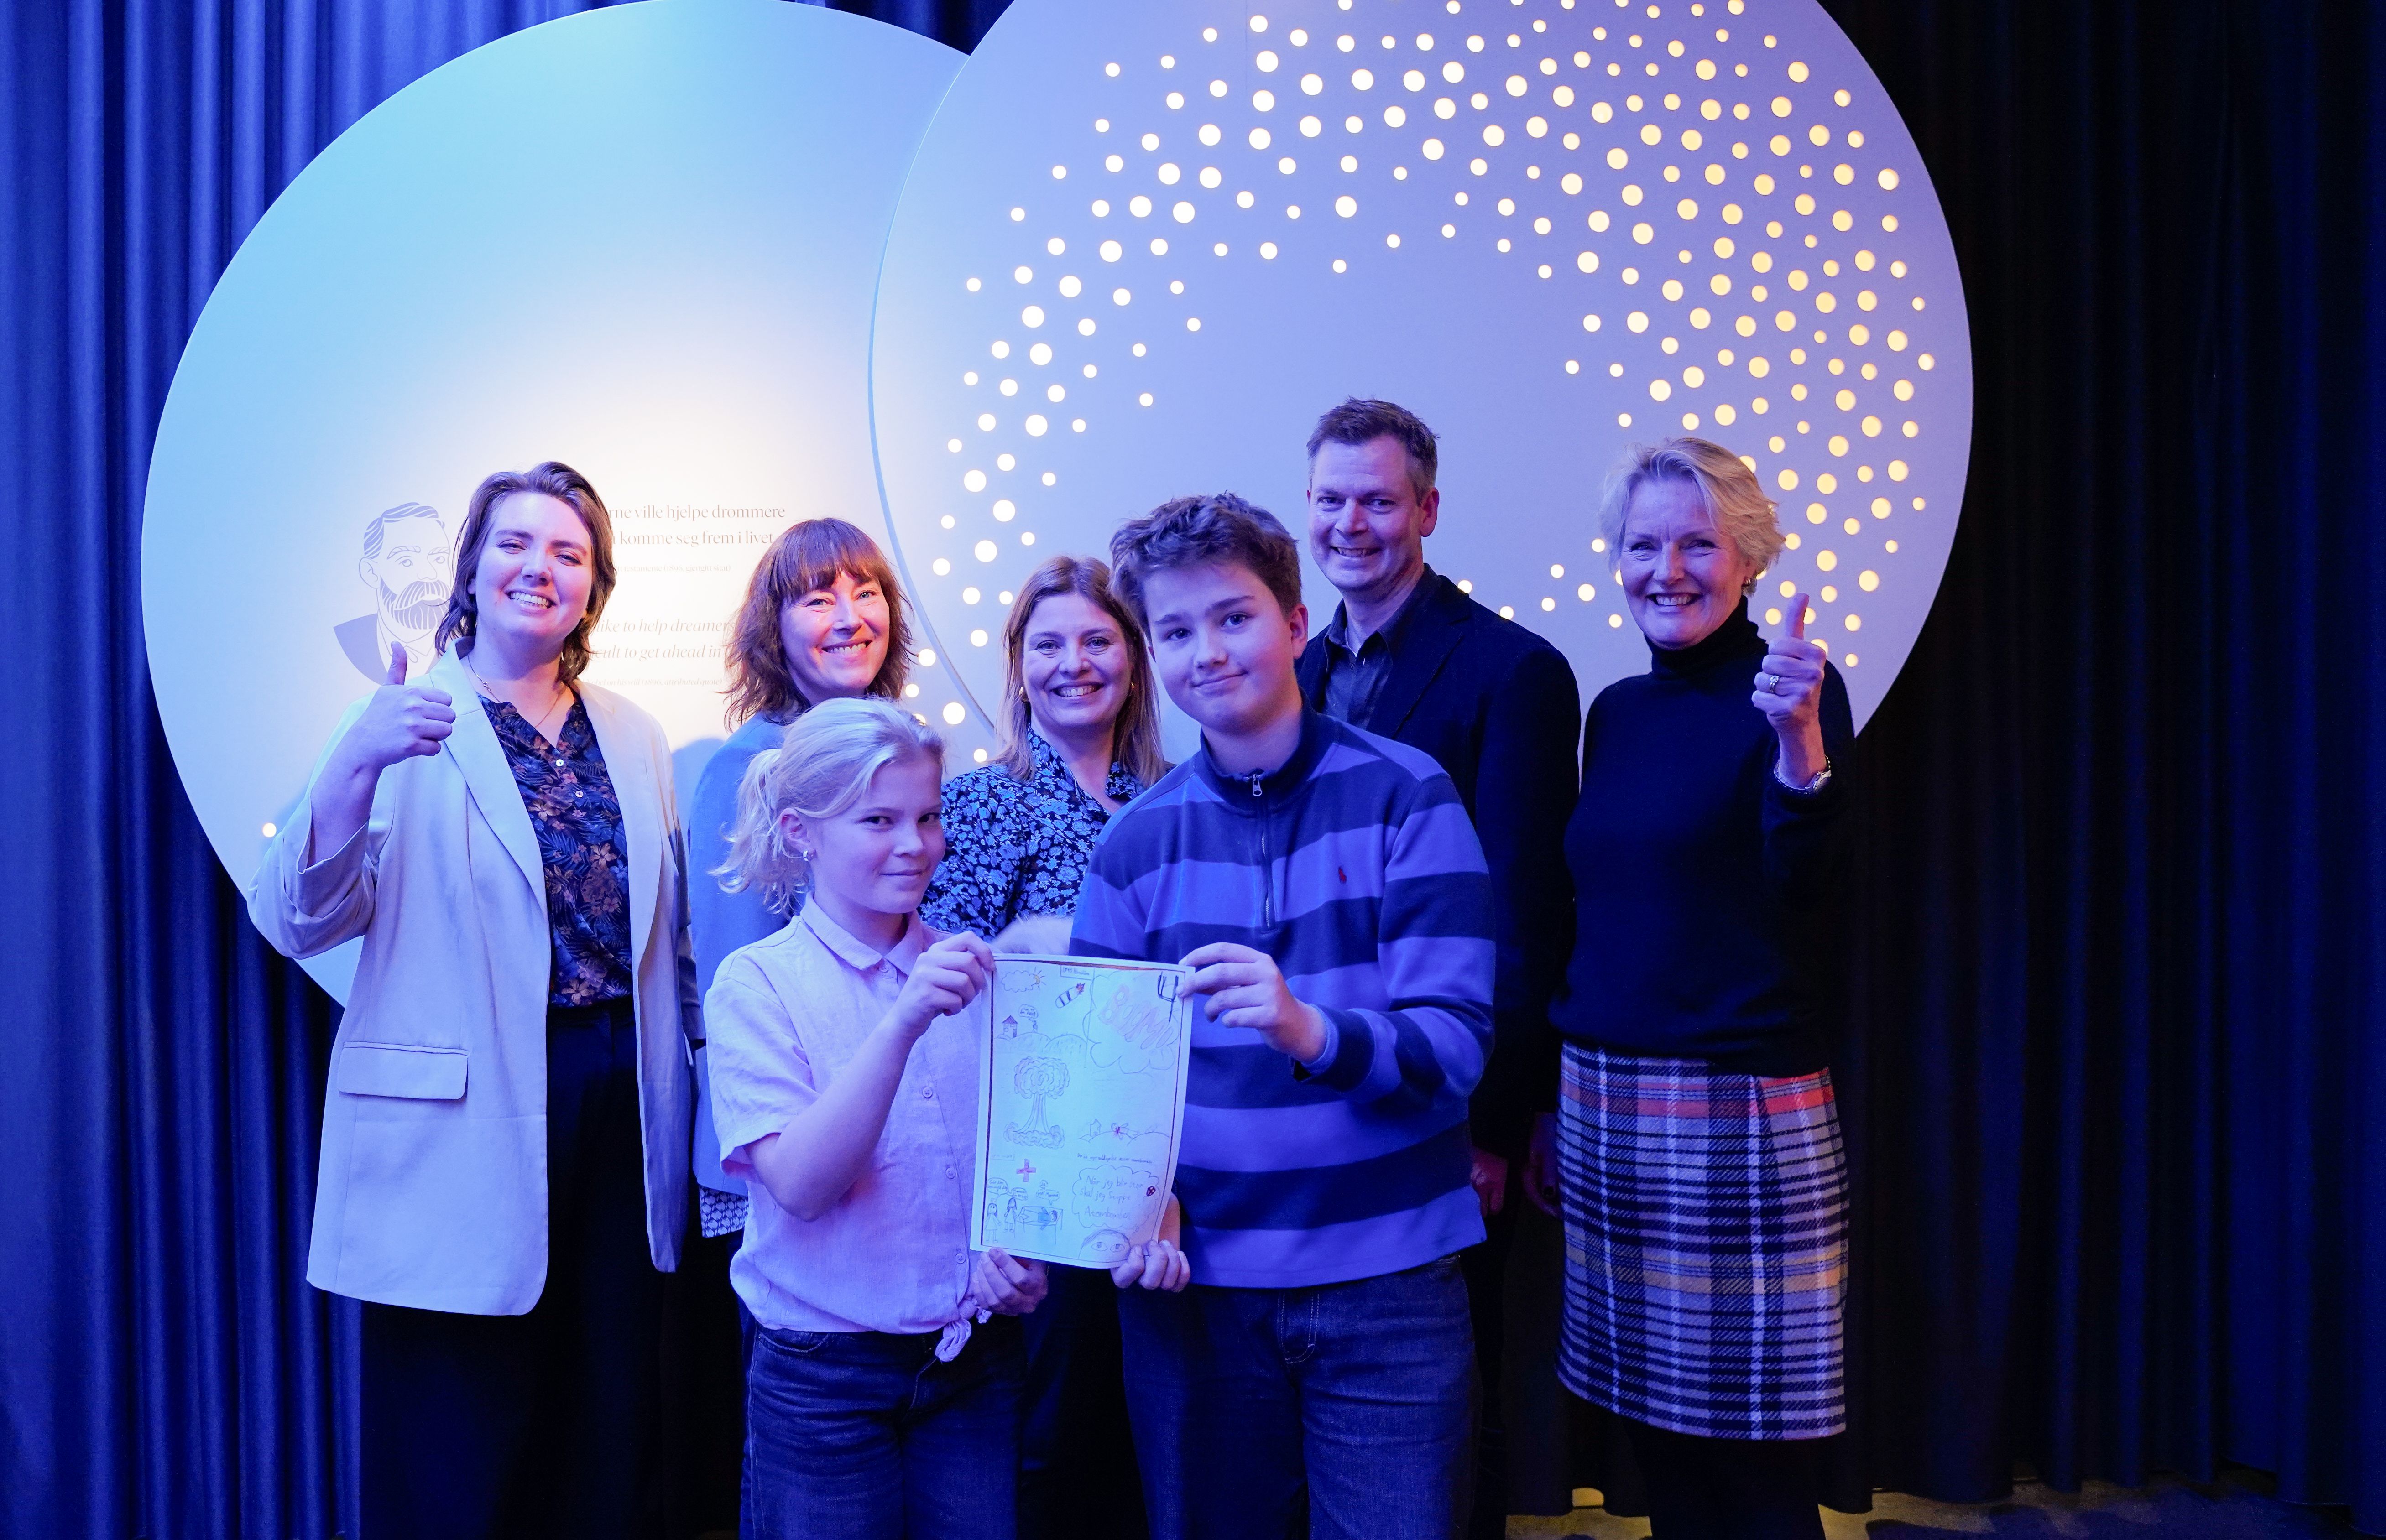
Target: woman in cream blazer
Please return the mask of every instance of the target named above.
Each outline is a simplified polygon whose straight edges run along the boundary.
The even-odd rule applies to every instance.
[[[299,808],[270,844],[250,903],[257,924],[283,953],[305,958],[361,936],[363,953],[333,1051],[308,1278],[319,1287],[365,1300],[365,1526],[371,1534],[656,1534],[655,1415],[663,1272],[675,1268],[686,1219],[691,1119],[690,1039],[700,1033],[668,744],[657,721],[623,698],[575,680],[613,577],[609,515],[585,479],[553,463],[490,478],[474,495],[460,542],[442,657],[417,684],[394,655],[390,682],[346,714]],[[604,831],[593,846],[558,833],[574,827]]]

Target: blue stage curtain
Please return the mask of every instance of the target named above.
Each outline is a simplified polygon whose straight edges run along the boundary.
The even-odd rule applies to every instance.
[[[1877,1484],[1944,1497],[1995,1497],[2022,1459],[2058,1487],[2238,1461],[2275,1471],[2284,1498],[2349,1505],[2360,1528],[2386,1534],[2386,15],[2377,6],[2220,0],[1826,0],[1902,106],[1949,214],[1966,281],[1978,395],[1965,523],[1923,643],[1865,735],[1850,1063],[1861,1186],[1859,1467]]]
[[[1979,395],[1966,519],[1931,626],[1865,739],[1844,1079],[1859,1180],[1855,1428],[1838,1454],[1844,1491],[1873,1483],[1953,1499],[1995,1496],[2022,1459],[2059,1485],[2237,1460],[2278,1471],[2283,1496],[2351,1505],[2358,1525],[2386,1534],[2386,28],[2367,6],[2221,1],[1830,0],[1912,123],[1953,226],[1969,288]],[[239,238],[309,156],[388,93],[471,46],[576,6],[498,0],[19,0],[0,12],[0,719],[19,724],[0,772],[0,1535],[318,1537],[353,1527],[344,1314],[301,1279],[330,1005],[255,937],[183,801],[148,695],[138,613],[138,519],[150,438],[182,339]],[[889,0],[877,13],[967,47],[1001,0]]]

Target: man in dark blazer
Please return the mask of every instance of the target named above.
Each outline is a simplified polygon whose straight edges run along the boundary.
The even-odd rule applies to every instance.
[[[1581,708],[1571,666],[1550,642],[1482,607],[1425,564],[1423,546],[1439,517],[1436,437],[1414,415],[1389,402],[1350,399],[1325,414],[1308,441],[1311,554],[1342,597],[1332,620],[1301,653],[1297,673],[1312,707],[1430,754],[1450,777],[1477,831],[1489,869],[1498,909],[1494,1052],[1470,1106],[1475,1182],[1491,1239],[1465,1253],[1484,1387],[1484,1442],[1475,1530],[1503,1534],[1506,1510],[1500,1427],[1501,1284],[1512,1226],[1501,1218],[1537,1111],[1548,1107],[1556,1083],[1556,1040],[1546,1017],[1547,1002],[1563,976],[1573,937],[1572,892],[1562,843],[1577,792]]]

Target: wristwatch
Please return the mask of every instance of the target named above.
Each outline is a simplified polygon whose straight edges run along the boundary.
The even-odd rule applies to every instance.
[[[1827,755],[1821,768],[1809,782],[1802,785],[1790,782],[1783,773],[1780,757],[1777,754],[1773,773],[1774,779],[1786,789],[1798,794],[1810,795],[1819,793],[1829,782],[1833,774],[1833,767]]]

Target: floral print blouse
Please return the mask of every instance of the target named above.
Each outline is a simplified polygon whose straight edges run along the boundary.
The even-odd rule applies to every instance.
[[[1111,815],[1078,785],[1056,749],[1030,729],[1027,741],[1036,765],[1032,778],[1023,783],[1005,766],[990,765],[956,777],[943,787],[942,820],[948,849],[923,898],[921,914],[930,926],[946,933],[970,932],[989,940],[1023,915],[1073,914],[1094,843]],[[1123,805],[1147,788],[1123,762],[1112,762],[1105,787],[1107,795]]]
[[[552,950],[549,1006],[586,1006],[627,996],[632,991],[632,963],[626,880],[626,842],[619,802],[584,707],[576,697],[552,745],[543,738],[513,706],[483,697],[482,704],[509,762],[536,837],[545,876]]]

